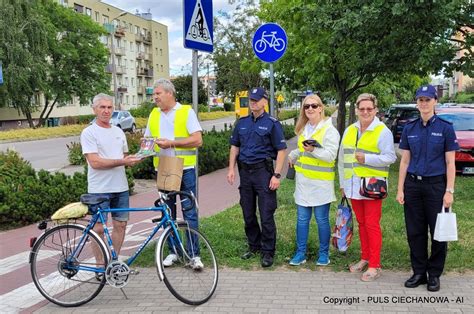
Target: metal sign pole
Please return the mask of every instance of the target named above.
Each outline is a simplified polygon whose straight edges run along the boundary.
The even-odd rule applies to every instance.
[[[271,62],[270,65],[270,113],[273,117],[277,118],[275,115],[275,107],[274,88],[274,73],[273,62]]]
[[[192,96],[193,108],[199,120],[198,109],[198,50],[193,49],[192,52]],[[196,151],[196,164],[195,168],[196,176],[196,199],[198,199],[199,191],[199,186],[198,184],[199,178],[198,163],[199,159],[198,152],[198,148]]]

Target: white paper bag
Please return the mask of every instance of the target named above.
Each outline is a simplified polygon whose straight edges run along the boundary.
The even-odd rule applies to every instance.
[[[449,212],[445,212],[443,207],[441,213],[438,213],[434,233],[433,239],[441,242],[452,241],[458,241],[457,227],[456,214],[452,212],[452,208],[449,208]]]

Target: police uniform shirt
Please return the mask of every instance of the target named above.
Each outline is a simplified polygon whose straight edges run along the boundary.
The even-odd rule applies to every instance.
[[[268,114],[265,112],[254,120],[253,113],[246,117],[239,119],[230,139],[230,144],[240,148],[238,161],[248,164],[253,164],[264,161],[269,157],[276,160],[277,151],[287,148],[282,127],[279,121]]]
[[[399,145],[399,149],[409,150],[411,155],[410,161],[407,172],[419,176],[424,176],[428,177],[442,175],[446,174],[445,152],[454,151],[459,149],[459,147],[452,123],[444,120],[435,114],[424,126],[421,117],[409,123],[404,127]]]

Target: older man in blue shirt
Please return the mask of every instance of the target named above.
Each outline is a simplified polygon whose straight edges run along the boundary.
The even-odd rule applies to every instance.
[[[246,117],[241,118],[237,123],[233,131],[230,141],[231,146],[227,179],[229,183],[233,184],[235,178],[234,167],[238,163],[240,182],[240,203],[242,208],[245,224],[245,230],[248,241],[248,250],[241,258],[248,259],[254,256],[260,250],[262,255],[261,263],[262,267],[270,267],[273,263],[276,240],[276,227],[274,219],[274,213],[277,207],[276,191],[280,185],[281,172],[286,155],[286,145],[282,127],[279,121],[264,111],[265,106],[268,102],[268,95],[264,88],[258,87],[251,90],[249,96],[249,104],[251,113]],[[257,201],[261,220],[261,229],[257,219],[256,211]],[[276,164],[274,168],[273,163],[276,158]]]
[[[438,117],[434,111],[437,100],[436,89],[430,85],[420,86],[416,93],[417,105],[421,117],[406,125],[402,133],[399,147],[402,151],[402,158],[400,164],[397,199],[399,203],[404,205],[405,218],[413,276],[405,282],[405,287],[413,288],[426,283],[428,291],[437,291],[441,288],[439,278],[443,271],[447,252],[447,243],[435,241],[433,237],[437,216],[441,209],[448,208],[452,205],[453,201],[455,174],[455,152],[459,147],[452,124]],[[428,258],[428,226],[431,237],[431,254]]]

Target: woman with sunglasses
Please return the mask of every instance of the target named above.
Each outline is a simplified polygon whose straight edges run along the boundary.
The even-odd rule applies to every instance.
[[[335,164],[340,136],[332,124],[331,118],[326,118],[324,112],[324,105],[318,95],[308,95],[303,102],[295,129],[295,133],[298,137],[298,148],[289,153],[289,167],[294,167],[296,171],[295,200],[297,207],[297,222],[296,233],[297,249],[289,265],[297,266],[306,262],[306,253],[309,225],[313,211],[318,226],[319,242],[319,255],[316,261],[317,265],[324,266],[330,264],[329,253],[330,232],[329,217],[329,211],[330,203],[336,200],[334,189],[335,169]]]
[[[350,272],[357,273],[363,272],[361,280],[366,282],[376,280],[381,274],[380,256],[382,244],[382,235],[380,226],[382,199],[376,199],[364,197],[360,193],[361,182],[363,178],[387,178],[389,165],[396,161],[396,156],[394,148],[393,137],[389,129],[376,117],[377,109],[377,99],[373,94],[363,93],[356,100],[356,113],[358,117],[358,121],[347,128],[344,133],[339,151],[338,167],[340,182],[341,194],[350,199],[359,225],[359,234],[361,246],[361,260],[349,267]]]

